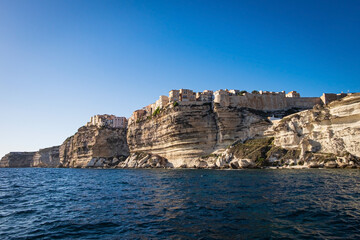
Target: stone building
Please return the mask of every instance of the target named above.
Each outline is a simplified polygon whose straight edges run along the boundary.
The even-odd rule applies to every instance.
[[[151,115],[156,108],[155,107],[155,103],[151,104],[147,105],[149,106],[144,107],[144,110],[147,112],[145,113]]]
[[[347,96],[347,94],[345,93],[333,94],[335,93],[322,93],[324,94],[320,97],[324,105],[328,104],[333,101],[338,100],[342,98]]]
[[[202,91],[204,92],[197,92],[196,95],[196,101],[212,101],[213,99],[213,91],[207,90]]]
[[[180,91],[178,90],[171,90],[169,93],[169,101],[171,102],[180,101]]]
[[[180,89],[179,92],[179,100],[182,101],[186,102],[187,101],[195,101],[196,99],[196,95],[192,90],[186,89]]]
[[[161,95],[157,101],[155,103],[155,109],[159,107],[160,108],[164,107],[165,106],[169,103],[169,98],[167,96]]]
[[[92,117],[91,116],[90,122],[87,123],[87,126],[95,126],[102,127],[104,126],[116,128],[123,128],[127,127],[127,119],[124,117],[118,117],[114,115],[102,114],[104,115],[96,115]]]
[[[295,97],[299,98],[300,96],[300,94],[295,91],[292,91],[288,93],[287,92],[286,97]]]
[[[145,114],[147,113],[146,110],[142,109],[138,110],[137,110],[133,113],[134,119],[135,120],[137,120],[147,115]]]

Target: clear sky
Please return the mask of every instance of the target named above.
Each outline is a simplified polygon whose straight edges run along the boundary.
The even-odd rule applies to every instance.
[[[10,151],[34,151],[41,148],[60,144],[88,121],[91,115],[106,113],[129,117],[133,111],[154,102],[160,95],[167,95],[170,89],[188,88],[196,91],[224,89],[284,91],[297,90],[303,96],[319,96],[324,92],[360,92],[360,1],[302,1],[263,1],[183,0],[145,1],[35,0],[0,0],[0,157]]]

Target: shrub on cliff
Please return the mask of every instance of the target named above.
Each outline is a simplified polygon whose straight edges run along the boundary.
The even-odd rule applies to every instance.
[[[155,116],[157,116],[160,112],[160,107],[157,107],[155,111],[154,111],[152,115]]]
[[[174,101],[173,103],[173,107],[175,107],[179,105],[177,101]]]
[[[265,164],[267,158],[266,153],[271,149],[272,145],[273,138],[258,138],[260,139],[255,139],[247,140],[246,142],[242,143],[238,143],[230,149],[230,153],[233,153],[238,159],[247,158],[255,161],[260,165],[265,165],[266,163]]]
[[[240,91],[238,94],[237,92],[237,96],[241,96],[246,93],[249,93],[245,90]]]
[[[254,91],[253,89],[252,94],[259,94],[259,91],[255,90]]]

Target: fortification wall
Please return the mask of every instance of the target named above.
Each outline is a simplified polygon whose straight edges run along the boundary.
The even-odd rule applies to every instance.
[[[285,95],[281,93],[277,94],[247,94],[239,96],[235,95],[219,94],[215,95],[214,102],[219,104],[224,107],[245,107],[265,111],[273,111],[284,110],[292,108],[302,108],[307,109],[312,107],[317,104],[321,104],[321,99],[317,97],[308,97],[304,98],[296,97],[285,97]]]
[[[267,95],[263,94],[246,94],[241,96],[233,95],[216,95],[214,101],[215,103],[219,103],[221,106],[228,107],[226,106],[235,107],[245,107],[259,110],[268,111],[273,111],[287,109],[287,105],[284,94],[275,94],[271,95],[271,94]]]
[[[317,104],[322,104],[322,102],[320,98],[318,97],[303,97],[299,98],[286,98],[287,106],[287,108],[302,108],[307,109],[311,108]]]

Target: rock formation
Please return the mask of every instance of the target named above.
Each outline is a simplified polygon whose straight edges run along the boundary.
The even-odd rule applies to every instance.
[[[301,112],[285,117],[274,127],[275,145],[288,149],[297,149],[301,152],[299,158],[302,160],[311,160],[312,156],[309,156],[310,153],[323,154],[329,154],[338,157],[338,166],[343,162],[351,161],[355,157],[360,157],[360,93],[347,96],[347,97],[324,106],[316,106],[314,109]]]
[[[179,104],[178,106],[168,105],[162,109],[157,115],[136,121],[129,121],[127,139],[129,146],[131,152],[144,152],[159,155],[169,160],[175,167],[179,167],[184,164],[190,164],[195,159],[216,152],[220,152],[235,141],[242,141],[251,138],[262,136],[263,132],[272,124],[266,118],[266,113],[245,108],[223,107],[217,104],[205,103],[198,104],[184,105]]]
[[[151,154],[139,152],[135,153],[131,153],[129,157],[124,161],[119,163],[116,167],[117,168],[173,168],[173,164],[169,163],[167,159],[158,155]]]
[[[352,94],[347,97],[324,106],[317,105],[312,109],[299,112],[285,117],[273,125],[265,118],[273,114],[284,115],[288,113],[257,111],[245,108],[229,107],[224,107],[218,104],[205,103],[168,105],[157,112],[155,116],[129,121],[127,137],[131,153],[139,151],[164,157],[175,167],[216,168],[241,168],[275,166],[302,167],[359,167],[360,147],[360,94]]]
[[[235,143],[229,147],[221,154],[213,154],[196,160],[191,163],[190,167],[203,168],[231,168],[235,169],[242,168],[273,167],[308,168],[316,168],[320,167],[329,168],[360,168],[360,94],[353,94],[324,106],[317,105],[312,109],[293,114],[285,117],[265,132],[266,137],[251,139],[246,141]]]
[[[0,167],[9,167],[13,168],[22,167],[30,167],[32,166],[33,158],[36,152],[11,152],[7,154],[0,160]]]
[[[56,146],[48,148],[42,149],[41,149],[37,152],[34,154],[33,159],[31,166],[34,167],[57,167],[59,164],[60,163],[59,158],[59,146]]]
[[[57,167],[59,164],[59,146],[55,146],[49,148],[41,149],[36,152],[11,152],[3,157],[0,161],[0,167],[17,167],[21,168],[26,167]]]
[[[117,165],[120,161],[124,161],[129,154],[129,151],[126,140],[126,128],[96,127],[98,126],[84,126],[79,128],[77,133],[65,140],[63,144],[60,147],[59,153],[60,157],[60,167],[111,167]]]

